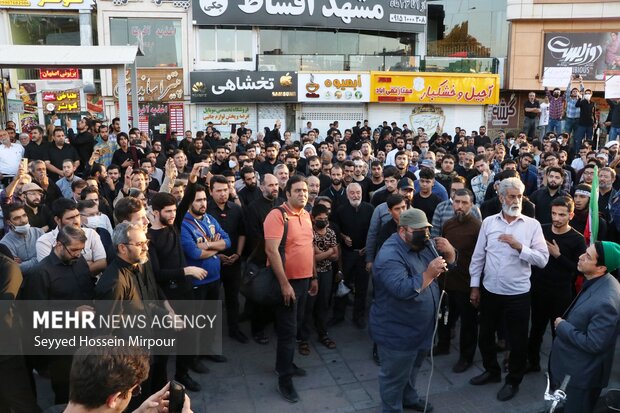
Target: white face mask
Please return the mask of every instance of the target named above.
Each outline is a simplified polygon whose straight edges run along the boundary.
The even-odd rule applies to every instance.
[[[94,229],[98,228],[102,226],[103,226],[102,217],[101,215],[95,215],[97,216],[88,217],[85,225],[87,228]]]
[[[509,143],[511,146],[514,145],[515,141],[515,139],[511,139],[510,138]]]
[[[229,160],[228,163],[229,168],[231,168],[231,169],[236,167],[237,163],[235,161],[231,160]]]
[[[592,95],[590,94],[585,94],[584,97],[586,100],[590,100]]]
[[[24,225],[19,226],[15,226],[13,227],[13,231],[18,234],[24,235],[27,234],[30,228],[31,227],[29,223]]]

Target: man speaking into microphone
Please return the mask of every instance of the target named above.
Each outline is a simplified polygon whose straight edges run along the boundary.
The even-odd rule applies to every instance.
[[[450,267],[454,266],[456,261],[456,251],[446,239],[439,237],[434,239],[436,250],[429,236],[430,225],[424,212],[418,209],[413,208],[403,212],[400,216],[398,231],[387,240],[376,256],[373,267],[373,278],[375,295],[370,314],[370,324],[369,328],[371,337],[378,346],[381,368],[379,375],[379,382],[383,413],[402,412],[403,407],[424,412],[426,401],[416,393],[415,384],[417,373],[424,359],[431,348],[434,325],[440,294],[436,278]],[[432,407],[429,403],[426,407],[426,412],[432,411]],[[439,257],[437,250],[443,255]]]

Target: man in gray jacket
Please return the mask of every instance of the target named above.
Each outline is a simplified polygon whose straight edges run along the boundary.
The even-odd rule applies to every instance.
[[[612,242],[602,241],[590,246],[580,258],[577,267],[586,279],[581,291],[562,317],[558,317],[555,321],[556,337],[553,343],[550,358],[550,370],[552,383],[557,387],[567,375],[571,376],[566,392],[567,396],[564,413],[585,413],[592,412],[602,389],[608,384],[613,361],[616,340],[620,329],[620,284],[610,273],[620,267],[620,245]]]
[[[27,214],[22,204],[15,203],[6,205],[4,210],[8,224],[9,230],[0,242],[10,250],[13,259],[19,266],[25,278],[27,278],[38,263],[36,245],[37,239],[44,234],[42,229],[30,226]]]

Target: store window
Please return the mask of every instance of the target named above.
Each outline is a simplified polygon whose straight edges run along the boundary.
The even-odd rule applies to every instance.
[[[138,45],[141,38],[144,56],[138,56],[136,60],[138,67],[147,68],[170,67],[182,67],[182,33],[180,20],[162,19],[120,18],[110,18],[111,45]]]
[[[78,14],[27,14],[11,13],[10,15],[12,40],[14,45],[80,45],[80,31]]]
[[[508,31],[509,25],[506,21],[506,14],[507,0],[434,0],[428,1],[428,23],[427,30],[428,36],[427,55],[432,56],[477,57],[507,57]]]
[[[372,55],[388,54],[403,55],[413,55],[414,36],[409,36],[398,33],[382,32],[362,32],[309,29],[260,29],[260,53],[266,55],[293,54],[317,54],[322,55],[336,54],[355,55],[359,54]]]
[[[244,63],[251,64],[255,61],[254,54],[254,35],[251,27],[217,27],[202,27],[198,29],[198,54],[200,62],[219,63],[225,64],[230,63]]]

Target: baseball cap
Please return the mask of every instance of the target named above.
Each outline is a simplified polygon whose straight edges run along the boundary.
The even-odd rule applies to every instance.
[[[40,186],[35,183],[28,183],[23,186],[21,190],[21,193],[25,193],[29,191],[39,191],[43,193],[44,191]]]
[[[426,215],[421,209],[411,208],[402,212],[399,219],[399,226],[406,226],[415,229],[420,229],[429,227],[433,227],[428,221]]]
[[[414,189],[414,184],[412,180],[411,179],[407,177],[402,177],[398,183],[397,188],[398,189]]]
[[[420,166],[424,167],[433,168],[435,167],[435,165],[433,161],[429,159],[424,159],[420,164]]]

